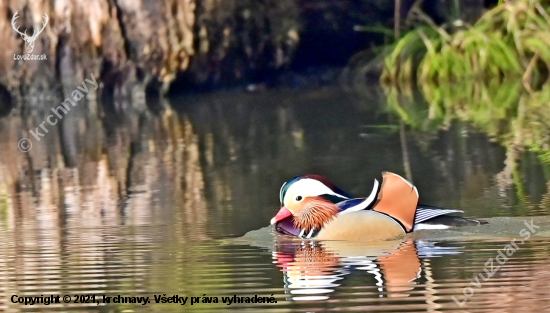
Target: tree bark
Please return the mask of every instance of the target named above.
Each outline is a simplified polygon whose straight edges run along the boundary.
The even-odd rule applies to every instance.
[[[64,91],[70,91],[92,74],[101,79],[104,93],[116,96],[126,96],[138,89],[144,91],[150,87],[164,92],[177,75],[185,74],[191,83],[237,79],[246,75],[248,71],[266,67],[277,68],[287,64],[298,40],[298,10],[293,0],[268,0],[259,2],[252,0],[161,0],[157,1],[141,0],[96,0],[76,1],[64,0],[26,1],[9,0],[0,2],[0,38],[4,39],[0,55],[0,85],[7,86],[11,93],[22,95],[51,93],[59,82]],[[42,26],[44,13],[51,19],[44,30],[36,39],[33,54],[46,56],[47,60],[22,61],[14,60],[15,56],[25,54],[25,43],[10,23],[16,11],[20,12],[17,24],[22,32],[28,28],[28,34]]]

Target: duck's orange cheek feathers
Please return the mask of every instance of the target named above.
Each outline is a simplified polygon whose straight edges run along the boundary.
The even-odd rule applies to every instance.
[[[324,224],[329,222],[336,216],[339,211],[339,208],[331,202],[321,197],[307,197],[300,203],[302,207],[297,212],[294,218],[294,226],[299,229],[302,229],[308,232],[313,229],[320,230]]]

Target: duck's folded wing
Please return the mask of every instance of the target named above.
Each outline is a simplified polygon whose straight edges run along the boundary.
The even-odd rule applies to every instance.
[[[418,224],[427,221],[436,217],[439,216],[455,213],[463,213],[463,211],[462,210],[450,209],[440,209],[438,208],[425,206],[421,205],[422,206],[418,206],[415,218],[415,224]]]

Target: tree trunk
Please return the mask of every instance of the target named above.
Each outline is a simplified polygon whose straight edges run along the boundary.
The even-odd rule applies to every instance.
[[[298,40],[298,10],[293,0],[268,0],[259,2],[254,0],[188,0],[99,0],[73,1],[67,0],[23,1],[9,0],[0,2],[0,36],[3,40],[3,48],[0,52],[0,85],[8,86],[9,91],[15,95],[48,95],[56,92],[51,89],[60,85],[64,92],[62,99],[86,78],[92,74],[102,81],[102,96],[126,97],[133,93],[151,88],[164,91],[178,74],[186,73],[189,82],[198,83],[243,77],[248,71],[264,67],[276,68],[287,64]],[[26,54],[25,43],[21,35],[17,34],[11,23],[16,10],[19,14],[15,22],[21,32],[28,28],[27,35],[42,27],[44,14],[49,15],[49,21],[43,32],[37,36],[32,54],[46,56],[47,60],[14,60],[19,55]]]

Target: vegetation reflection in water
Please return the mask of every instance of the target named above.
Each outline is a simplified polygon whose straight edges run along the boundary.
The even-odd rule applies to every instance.
[[[459,83],[438,85],[423,84],[418,91],[406,85],[384,87],[387,98],[388,110],[396,114],[407,125],[418,131],[431,132],[448,128],[457,121],[472,125],[506,148],[505,166],[496,177],[501,189],[514,185],[519,200],[527,207],[532,206],[525,186],[526,180],[521,168],[535,166],[541,168],[545,181],[550,181],[550,106],[550,85],[544,85],[538,90],[528,92],[520,81],[495,79],[490,81],[476,80],[467,80]],[[550,188],[542,198],[545,204],[550,196]]]

